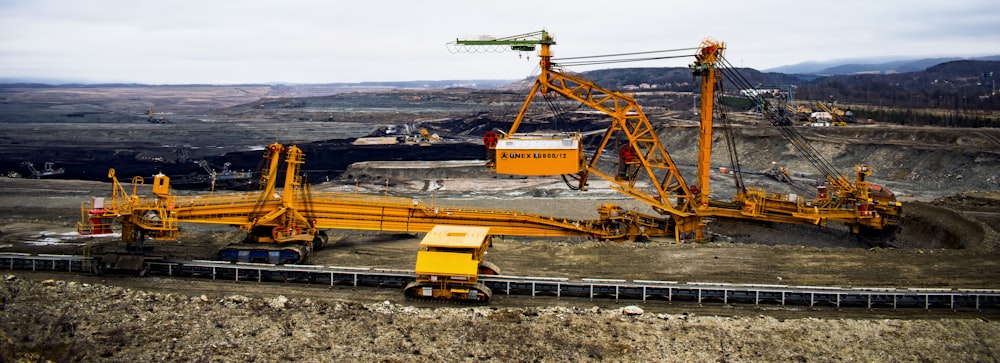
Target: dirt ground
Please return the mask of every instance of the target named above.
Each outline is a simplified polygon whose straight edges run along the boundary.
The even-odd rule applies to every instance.
[[[488,307],[455,307],[405,301],[396,289],[355,289],[154,278],[120,278],[11,272],[0,285],[0,340],[8,347],[1,359],[8,361],[198,360],[203,361],[527,361],[874,361],[995,361],[999,355],[1000,327],[993,312],[922,312],[819,308],[722,306],[655,302],[639,304],[643,314],[625,315],[626,302],[578,299],[499,297]],[[928,202],[912,201],[915,221],[944,240],[958,238],[959,246],[907,244],[910,232],[901,236],[899,249],[864,249],[844,231],[819,230],[814,227],[713,225],[712,232],[728,234],[735,241],[693,245],[660,241],[617,243],[577,240],[498,239],[487,258],[509,274],[525,275],[807,285],[995,288],[999,272],[996,234],[1000,192],[963,194]],[[58,180],[0,179],[0,250],[77,254],[86,243],[110,243],[113,238],[92,240],[71,235],[81,200],[110,191],[108,183]],[[337,243],[316,253],[313,264],[412,268],[419,236],[347,232],[333,234]],[[602,199],[565,199],[558,196],[517,198],[492,196],[474,180],[433,180],[439,191],[435,203],[562,213],[568,217],[586,216]],[[216,248],[240,236],[227,228],[192,228],[181,242],[162,242],[157,248],[185,257],[210,258]],[[546,190],[547,181],[498,180],[494,184],[506,194],[515,189]],[[357,189],[375,193],[379,186],[326,183],[325,190]],[[414,182],[414,190],[393,190],[396,195],[416,194],[428,183]],[[612,201],[635,209],[628,199]],[[462,197],[475,189],[475,197]]]
[[[843,228],[788,225],[765,226],[720,222],[708,226],[723,242],[700,244],[678,244],[668,239],[637,242],[606,243],[583,238],[550,240],[522,237],[498,237],[488,257],[508,274],[519,275],[641,279],[705,282],[882,287],[938,287],[977,288],[994,287],[1000,270],[997,230],[1000,219],[1000,192],[962,194],[929,202],[908,201],[905,228],[891,249],[867,249]],[[84,244],[116,243],[116,237],[80,238],[73,235],[81,201],[111,192],[109,183],[59,180],[0,179],[0,211],[4,215],[0,229],[0,251],[21,251],[51,253],[79,253]],[[560,181],[536,180],[434,180],[441,190],[423,202],[441,205],[483,207],[514,210],[575,219],[594,218],[598,204],[610,202],[649,213],[640,203],[619,197],[595,183],[588,195],[610,199],[566,198],[563,191],[550,191],[540,198],[530,191],[547,190]],[[329,231],[336,245],[320,250],[311,259],[311,263],[328,265],[412,268],[420,236],[353,231]],[[152,242],[159,249],[180,257],[212,259],[217,248],[240,238],[240,232],[225,226],[185,226],[185,236],[176,242]],[[319,190],[345,191],[351,188],[363,193],[378,193],[383,186],[331,182],[317,186]],[[400,184],[391,190],[393,195],[417,197],[424,194],[424,183],[414,181],[412,189]],[[495,190],[479,186],[490,184]]]
[[[0,284],[0,341],[6,348],[0,354],[3,361],[298,361],[321,362],[365,361],[388,362],[435,361],[484,361],[488,362],[635,361],[996,361],[999,355],[1000,330],[995,322],[976,318],[863,319],[775,318],[763,313],[751,316],[704,316],[694,312],[660,313],[594,306],[490,307],[419,307],[387,301],[367,303],[330,298],[324,290],[302,297],[253,286],[234,289],[231,284],[191,281],[178,293],[93,283],[7,275]]]
[[[996,312],[851,310],[645,303],[641,314],[624,314],[628,302],[576,299],[497,297],[489,307],[457,307],[405,301],[397,289],[332,289],[313,286],[10,272],[0,276],[0,344],[0,361],[276,361],[851,361],[998,361],[1000,328]],[[893,129],[864,127],[804,131],[811,142],[840,169],[848,170],[859,161],[879,160],[873,179],[900,193],[908,217],[892,249],[863,248],[845,229],[786,225],[766,226],[717,222],[708,225],[718,242],[680,245],[669,240],[611,243],[582,239],[498,238],[488,256],[505,274],[707,282],[872,287],[997,288],[1000,271],[1000,193],[996,171],[1000,163],[998,130]],[[4,89],[5,100],[16,101],[0,107],[0,151],[11,158],[51,149],[50,158],[87,157],[66,165],[84,168],[92,156],[125,154],[130,162],[143,163],[154,151],[132,157],[127,150],[155,148],[165,155],[180,155],[178,148],[202,155],[278,142],[318,142],[333,138],[363,135],[384,124],[371,120],[424,120],[429,128],[447,124],[455,137],[472,138],[483,130],[454,128],[482,122],[479,116],[448,119],[448,113],[482,110],[493,104],[517,105],[516,101],[490,94],[476,94],[473,102],[450,93],[416,102],[410,94],[357,95],[301,101],[282,99],[238,104],[276,91],[258,89],[210,91],[227,95],[209,106],[192,101],[212,95],[130,94],[129,101],[108,101],[104,90],[35,93]],[[609,202],[653,215],[648,207],[619,195],[597,181],[585,195],[567,190],[562,180],[543,178],[498,178],[467,164],[449,171],[437,164],[424,168],[358,167],[366,178],[331,176],[313,189],[407,196],[435,204],[499,208],[577,219],[596,218],[596,205]],[[107,182],[0,178],[0,252],[76,253],[116,242],[114,237],[91,238],[74,235],[82,201],[111,194]],[[312,264],[412,269],[420,236],[330,230],[336,244],[315,253]],[[749,152],[744,161],[749,171],[766,169],[776,160],[798,173],[808,165],[772,131],[748,127],[736,131]],[[184,226],[185,236],[177,242],[156,242],[156,249],[180,258],[212,258],[219,247],[242,237],[229,227]],[[692,160],[696,129],[682,122],[660,133],[675,160]],[[153,106],[174,124],[149,124],[141,112]],[[764,178],[751,177],[749,184],[769,188],[786,187]],[[732,181],[728,176],[712,174],[713,183],[721,187]],[[402,112],[382,108],[393,102],[412,109]],[[108,166],[99,164],[97,172],[101,181]],[[725,200],[724,187],[715,196]]]

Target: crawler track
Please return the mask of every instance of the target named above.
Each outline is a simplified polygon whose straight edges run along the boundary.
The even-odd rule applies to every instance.
[[[603,279],[577,279],[496,275],[478,279],[496,294],[561,297],[581,297],[593,299],[636,300],[647,302],[685,301],[710,304],[785,305],[882,308],[903,309],[949,309],[959,311],[977,311],[1000,308],[1000,289],[954,289],[886,288],[764,285],[664,281]],[[146,273],[165,276],[197,277],[216,280],[326,284],[330,286],[349,286],[402,287],[416,279],[414,271],[360,267],[252,264],[205,261],[167,260],[146,263]],[[0,269],[80,273],[91,273],[96,259],[77,255],[36,255],[9,253],[0,253]]]
[[[436,298],[428,296],[431,293],[423,294],[419,292],[422,288],[434,289],[436,284],[432,283],[423,283],[414,281],[406,284],[402,291],[408,300],[412,301],[439,302],[443,302],[473,305],[487,305],[492,295],[492,290],[481,283],[471,285],[453,286],[468,289],[474,289],[477,293],[477,297],[473,299],[465,298]]]

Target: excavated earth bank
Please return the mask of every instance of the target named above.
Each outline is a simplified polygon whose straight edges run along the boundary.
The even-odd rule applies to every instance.
[[[675,304],[658,301],[638,305],[646,312],[629,316],[626,301],[509,297],[497,298],[490,307],[458,307],[406,302],[395,289],[348,289],[268,283],[264,284],[11,272],[0,275],[0,361],[141,361],[164,360],[221,361],[597,361],[995,361],[999,358],[997,312],[850,310]],[[484,126],[481,115],[449,118],[448,113],[475,113],[497,102],[492,94],[476,100],[435,98],[435,112],[405,96],[348,96],[269,112],[272,103],[250,104],[205,115],[168,115],[172,124],[150,124],[141,116],[115,114],[123,107],[140,114],[149,105],[89,105],[41,100],[22,113],[15,102],[0,105],[0,148],[5,154],[4,171],[19,166],[19,160],[54,161],[92,181],[0,178],[0,252],[75,253],[115,242],[115,237],[81,238],[72,234],[82,200],[110,194],[106,168],[116,166],[123,181],[179,166],[197,171],[185,161],[233,162],[233,169],[253,168],[260,160],[259,148],[273,142],[305,146],[308,170],[315,189],[407,196],[431,203],[509,209],[568,218],[595,218],[597,204],[609,202],[649,213],[648,207],[618,195],[596,180],[587,193],[570,192],[560,179],[495,177],[472,161],[484,155],[475,143]],[[725,242],[691,245],[662,240],[633,243],[609,243],[580,239],[499,238],[487,258],[509,273],[523,275],[834,286],[999,288],[1000,193],[997,186],[1000,134],[997,129],[942,129],[880,126],[801,129],[809,141],[845,173],[861,161],[876,168],[872,180],[898,192],[909,216],[893,249],[864,249],[842,228],[714,223],[708,228]],[[336,245],[317,252],[314,264],[412,268],[420,236],[334,230]],[[776,162],[804,180],[820,178],[775,131],[765,127],[746,126],[735,129],[745,171],[763,171]],[[460,146],[351,148],[343,142],[407,120],[416,120]],[[180,242],[156,242],[156,249],[181,258],[211,258],[218,247],[241,237],[229,227],[187,226]],[[693,172],[697,128],[658,116],[662,139],[687,178]],[[336,108],[351,97],[371,100],[381,108],[394,98],[421,109],[407,113]],[[714,196],[726,200],[732,180],[727,174],[713,173]],[[779,192],[788,186],[751,174],[747,183]],[[713,165],[729,164],[718,137]],[[583,118],[581,132],[600,126]],[[270,122],[277,114],[289,116],[290,122]],[[428,162],[387,163],[383,160]]]

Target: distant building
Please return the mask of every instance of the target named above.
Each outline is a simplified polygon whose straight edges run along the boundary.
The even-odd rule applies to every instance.
[[[740,91],[741,95],[748,97],[772,97],[776,96],[780,94],[780,90],[773,88],[766,88],[762,89],[744,89]]]
[[[830,113],[821,111],[822,112],[814,112],[810,114],[810,118],[817,121],[822,122],[828,122],[833,120],[833,118],[831,114]]]

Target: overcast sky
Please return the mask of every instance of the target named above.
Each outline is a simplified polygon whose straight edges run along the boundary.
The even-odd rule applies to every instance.
[[[887,0],[799,1],[789,0],[719,1],[605,1],[432,1],[353,1],[173,0],[153,1],[121,0],[0,0],[0,76],[60,79],[87,82],[131,82],[159,84],[292,82],[302,83],[472,79],[519,79],[537,72],[537,57],[519,58],[516,52],[485,54],[451,54],[444,44],[457,38],[486,34],[504,36],[546,29],[556,37],[555,57],[564,57],[694,47],[709,36],[728,43],[725,56],[733,65],[764,69],[808,61],[887,56],[975,56],[1000,54],[1000,0],[959,0],[937,1]],[[623,64],[614,66],[685,66],[690,58],[665,61]],[[596,67],[571,68],[580,71]]]

